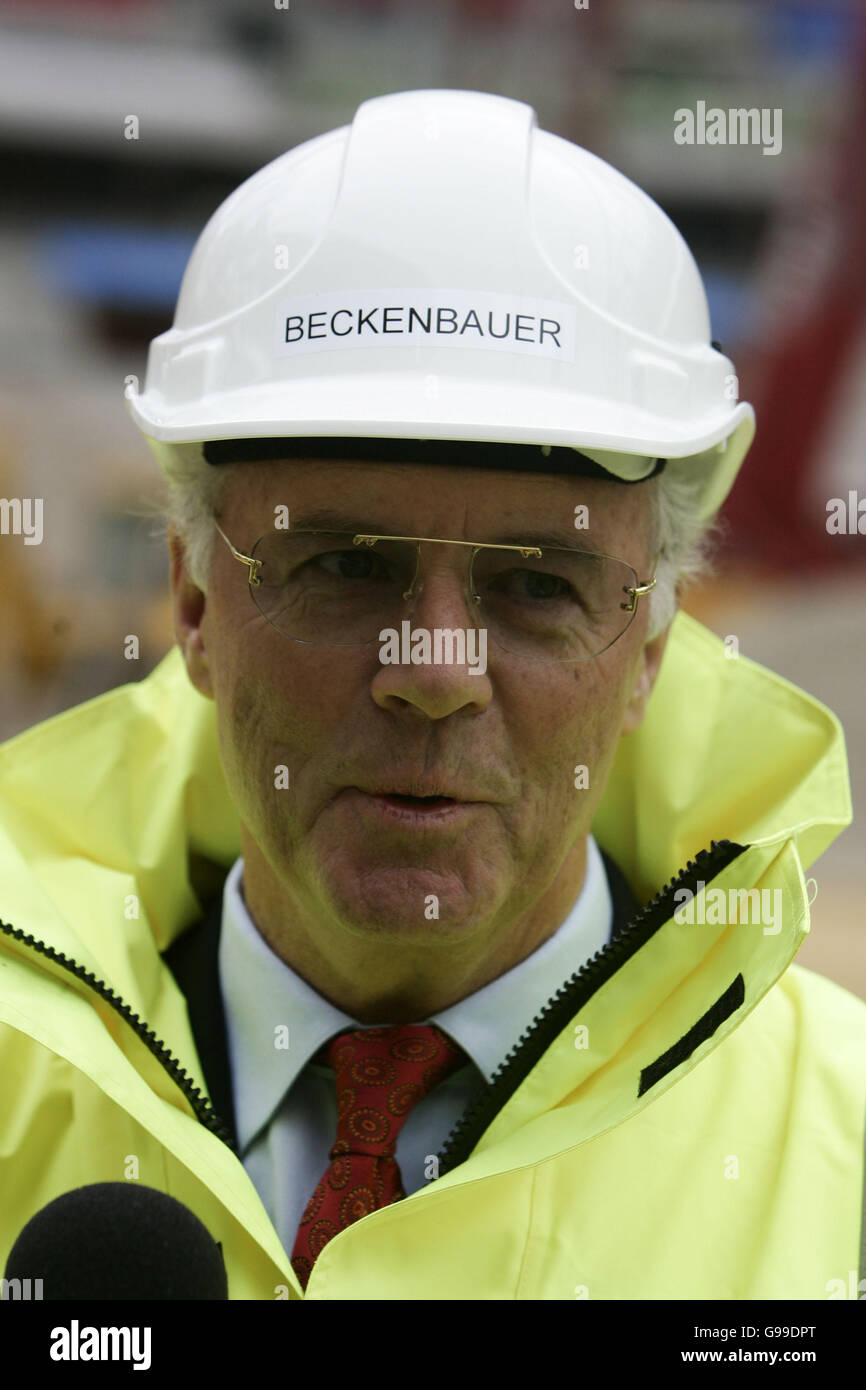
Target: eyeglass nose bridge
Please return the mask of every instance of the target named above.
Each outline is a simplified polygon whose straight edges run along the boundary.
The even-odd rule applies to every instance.
[[[352,543],[372,549],[379,540],[401,540],[403,544],[413,544],[415,549],[415,561],[411,579],[408,588],[402,592],[402,599],[408,603],[418,598],[424,589],[424,584],[420,577],[421,545],[428,539],[432,542],[462,544],[458,542],[451,542],[437,538],[402,538],[367,535],[355,535]],[[474,592],[474,585],[471,568],[474,557],[480,547],[475,546],[470,557],[468,578],[464,586],[465,593],[476,605],[481,603],[480,596]]]
[[[403,592],[402,598],[408,601],[413,597],[414,591],[420,568],[420,541],[414,541],[404,540],[404,543],[415,544],[415,563],[411,581],[408,589]],[[353,545],[358,546],[364,545],[369,549],[373,548],[380,539],[399,539],[389,537],[361,534],[356,534],[353,538]]]
[[[414,538],[385,536],[359,533],[353,537],[353,544],[366,546],[371,549],[379,540],[397,540],[415,544],[415,567],[409,588],[402,593],[403,600],[410,601],[423,591],[423,580],[416,591],[420,570],[420,548],[422,543],[429,543],[464,546],[471,549],[465,591],[471,602],[480,607],[482,600],[476,589],[473,569],[475,558],[481,550],[498,549],[517,550],[523,558],[531,557],[542,558],[542,551],[537,547],[531,546],[497,545],[492,543],[488,545],[448,538]]]

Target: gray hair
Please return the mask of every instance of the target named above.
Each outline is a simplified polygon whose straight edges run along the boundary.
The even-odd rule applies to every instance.
[[[684,591],[698,580],[713,572],[712,549],[723,533],[724,525],[717,515],[706,518],[701,515],[701,493],[706,481],[699,472],[691,476],[685,471],[672,469],[669,464],[655,481],[657,485],[653,496],[653,538],[652,553],[658,555],[656,570],[657,586],[650,596],[650,613],[647,641],[664,630],[673,619]]]
[[[649,597],[650,611],[647,641],[665,629],[674,618],[683,590],[713,569],[709,553],[722,527],[718,520],[701,518],[699,496],[703,480],[698,469],[693,477],[669,466],[651,482],[653,506],[652,529],[652,553],[659,556],[656,572],[657,586]],[[183,544],[187,572],[195,585],[206,594],[217,534],[212,520],[218,516],[228,482],[240,470],[248,469],[249,463],[232,463],[215,466],[203,464],[200,444],[160,447],[158,455],[166,487],[165,501],[145,510],[158,520],[157,532],[160,536],[174,530]]]

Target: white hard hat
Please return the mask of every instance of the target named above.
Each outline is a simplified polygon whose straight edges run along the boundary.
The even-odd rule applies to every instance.
[[[535,111],[522,102],[469,90],[419,90],[366,100],[350,124],[311,140],[266,165],[231,194],[207,223],[187,264],[172,328],[151,342],[144,391],[126,393],[130,412],[161,458],[165,447],[210,441],[322,438],[446,441],[545,446],[544,459],[576,449],[618,478],[636,482],[654,471],[660,458],[702,480],[702,514],[709,515],[724,501],[754,434],[754,410],[737,399],[734,365],[710,343],[709,313],[701,278],[683,237],[651,198],[602,159],[537,126]]]

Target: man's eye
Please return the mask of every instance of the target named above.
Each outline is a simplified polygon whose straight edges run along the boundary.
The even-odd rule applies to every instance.
[[[541,571],[513,569],[503,574],[496,582],[494,587],[506,596],[518,600],[548,600],[575,597],[569,582],[557,575]]]
[[[368,550],[364,551],[355,549],[323,552],[311,559],[308,563],[315,571],[319,571],[331,576],[349,580],[356,580],[382,577],[385,571],[381,558]]]

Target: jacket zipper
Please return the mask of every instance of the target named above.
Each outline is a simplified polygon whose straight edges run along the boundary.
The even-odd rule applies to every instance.
[[[564,983],[541,1009],[498,1068],[492,1080],[469,1105],[452,1130],[438,1156],[438,1171],[440,1176],[456,1167],[467,1159],[495,1117],[562,1030],[587,1003],[602,985],[654,935],[673,914],[677,905],[673,895],[685,886],[695,893],[697,880],[709,881],[730,864],[746,847],[728,840],[711,841],[711,847],[700,851],[622,930]]]
[[[166,1046],[107,984],[78,963],[33,936],[0,921],[0,931],[33,949],[64,968],[97,992],[129,1025],[162,1065],[181,1090],[191,1105],[199,1121],[225,1143],[233,1152],[237,1152],[229,1129],[217,1114],[210,1102],[194,1084],[191,1078]]]
[[[711,880],[746,848],[724,839],[699,852],[631,922],[562,985],[537,1014],[478,1097],[471,1102],[450,1133],[438,1156],[440,1176],[466,1160],[493,1119],[565,1026],[592,996],[672,915],[675,891],[690,885],[695,892],[697,879]],[[201,1123],[237,1154],[231,1131],[167,1047],[105,982],[76,962],[35,937],[0,921],[0,931],[53,961],[95,990],[127,1023],[178,1085]]]

